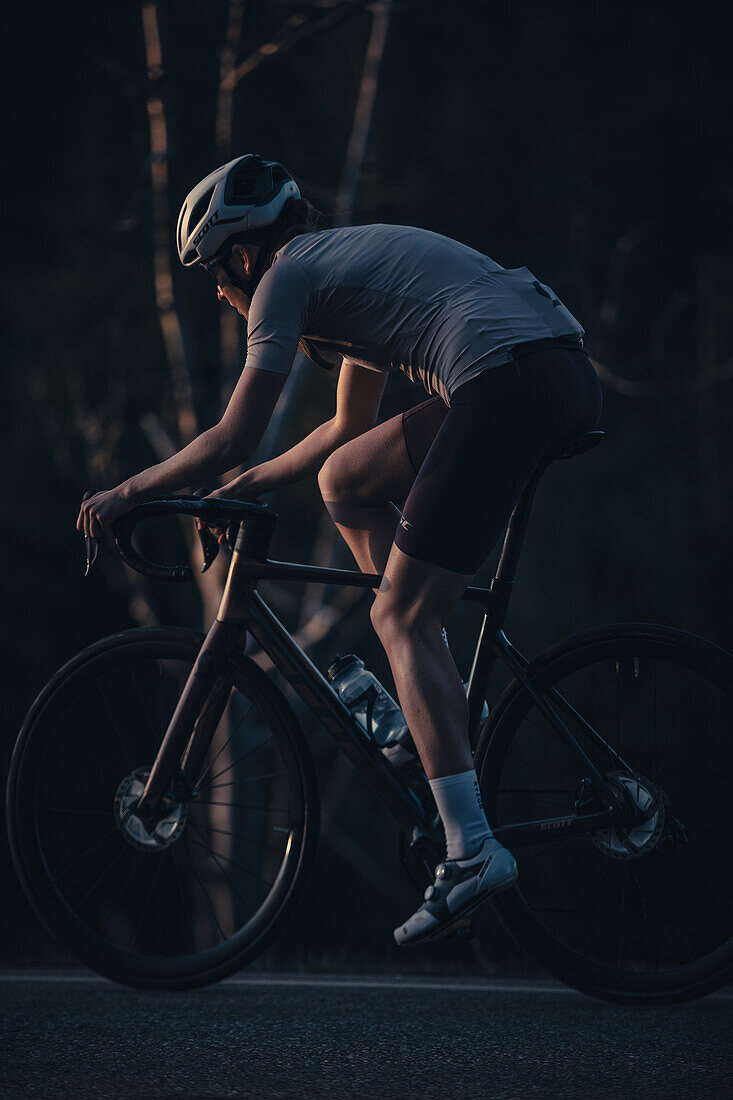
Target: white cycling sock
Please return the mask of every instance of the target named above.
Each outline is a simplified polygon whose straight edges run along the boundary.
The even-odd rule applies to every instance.
[[[461,773],[436,778],[429,781],[445,831],[447,848],[446,859],[465,859],[476,854],[484,840],[493,835],[484,813],[476,771],[471,769]]]

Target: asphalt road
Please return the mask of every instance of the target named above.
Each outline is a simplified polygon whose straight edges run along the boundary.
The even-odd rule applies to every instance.
[[[439,980],[252,975],[239,977],[210,988],[182,994],[150,994],[118,987],[86,972],[0,972],[2,1007],[1,1097],[148,1098],[270,1097],[461,1098],[645,1098],[692,1100],[730,1096],[732,993],[717,994],[696,1002],[665,1008],[632,1008],[597,1002],[558,986]]]

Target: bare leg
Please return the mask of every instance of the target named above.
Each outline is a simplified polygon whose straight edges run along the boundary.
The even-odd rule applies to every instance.
[[[392,544],[401,512],[391,501],[405,499],[416,477],[406,446],[401,417],[396,417],[339,448],[329,457],[318,477],[325,504],[363,572],[385,573],[372,610],[372,620],[387,654],[405,717],[429,779],[463,772],[473,767],[467,729],[468,715],[464,688],[458,671],[442,637],[441,629],[470,578],[409,557]],[[430,446],[443,415],[440,409],[427,407],[410,426],[418,464]]]
[[[441,630],[451,611],[471,578],[409,557],[393,545],[381,585],[372,608],[372,621],[387,654],[404,715],[429,779],[463,772],[473,767],[468,731],[468,713],[465,693],[458,670],[441,636]]]
[[[351,550],[360,569],[369,573],[382,573],[387,562],[401,513],[393,502],[403,500],[408,494],[416,475],[407,454],[400,417],[395,417],[344,445],[332,454],[321,469],[318,480],[324,502],[337,528]]]
[[[367,573],[382,573],[387,562],[401,513],[397,507],[389,502],[379,506],[359,505],[336,500],[323,499],[335,525],[351,550],[360,570]]]

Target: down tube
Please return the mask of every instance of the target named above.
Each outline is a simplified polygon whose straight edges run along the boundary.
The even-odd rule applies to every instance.
[[[361,733],[349,712],[317,668],[300,648],[256,591],[247,596],[238,612],[238,619],[255,638],[296,692],[334,738],[342,750],[401,825],[410,830],[417,824],[426,832],[432,832],[432,825],[413,791],[404,784],[373,742]]]

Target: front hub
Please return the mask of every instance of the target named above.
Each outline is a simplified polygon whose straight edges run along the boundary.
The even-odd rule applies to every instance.
[[[151,768],[138,768],[123,779],[117,789],[114,800],[114,814],[117,825],[127,842],[137,849],[148,852],[165,850],[181,836],[187,819],[187,804],[167,797],[164,801],[159,815],[153,822],[145,823],[135,813],[135,808],[142,794]]]

